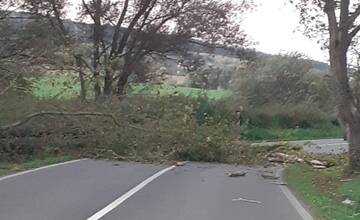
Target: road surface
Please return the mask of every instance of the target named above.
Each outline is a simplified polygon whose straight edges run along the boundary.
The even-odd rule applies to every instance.
[[[312,219],[305,210],[292,195],[285,186],[276,185],[260,176],[260,170],[254,168],[236,167],[227,165],[196,163],[189,163],[181,167],[161,165],[145,165],[133,163],[89,160],[82,160],[41,169],[15,176],[0,178],[0,220],[120,220],[234,220],[305,220]],[[230,178],[224,173],[239,170],[247,170],[248,174],[244,177]]]
[[[323,139],[319,140],[299,141],[295,141],[291,143],[293,143],[300,144],[304,146],[304,150],[310,153],[337,154],[344,153],[348,151],[348,143],[342,139]]]
[[[285,141],[279,142],[271,142],[253,143],[252,145],[257,146],[255,145],[264,146],[271,146],[275,144],[283,143],[287,143],[294,144],[302,146],[305,151],[309,153],[322,154],[340,154],[348,152],[348,147],[349,149],[348,143],[342,139],[320,139],[318,140],[311,140],[295,141],[283,142]]]

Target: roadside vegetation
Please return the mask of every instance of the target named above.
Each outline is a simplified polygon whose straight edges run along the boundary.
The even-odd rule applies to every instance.
[[[7,125],[17,121],[23,121],[25,117],[37,112],[74,112],[75,109],[85,115],[77,117],[62,115],[46,115],[32,118],[26,124],[4,131],[1,141],[1,160],[15,161],[24,160],[44,155],[60,155],[67,154],[98,159],[102,158],[149,162],[163,162],[181,160],[201,161],[246,164],[254,164],[260,162],[269,149],[260,147],[252,147],[240,138],[240,129],[236,112],[231,109],[232,103],[226,100],[212,101],[205,97],[194,98],[190,99],[184,96],[171,96],[155,97],[144,95],[136,95],[127,97],[120,101],[116,99],[106,104],[99,105],[95,103],[81,103],[76,99],[61,100],[57,99],[45,100],[40,100],[28,95],[13,94],[12,98],[4,97],[1,101],[2,110],[1,119],[2,125]],[[85,113],[95,113],[105,115],[90,116]],[[26,104],[27,108],[20,108]]]
[[[356,176],[346,175],[346,168],[347,160],[344,155],[343,157],[338,157],[339,161],[343,161],[342,165],[326,169],[327,170],[317,170],[305,165],[292,165],[287,170],[287,178],[289,187],[296,192],[297,196],[305,202],[310,208],[316,219],[323,220],[351,220],[360,218],[360,177]],[[349,204],[342,204],[347,202]]]
[[[53,164],[55,164],[68,161],[75,159],[75,157],[73,156],[62,156],[56,155],[58,156],[44,156],[40,158],[32,159],[28,159],[23,161],[13,162],[15,161],[10,162],[2,161],[0,163],[0,176],[10,175],[10,174],[37,168]]]

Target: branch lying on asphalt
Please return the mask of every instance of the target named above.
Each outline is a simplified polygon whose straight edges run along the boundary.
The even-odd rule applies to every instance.
[[[84,117],[88,116],[103,117],[110,118],[115,125],[119,127],[122,125],[116,120],[116,119],[114,115],[105,113],[95,112],[38,112],[27,116],[21,121],[19,121],[9,125],[0,127],[0,131],[7,131],[7,130],[19,127],[29,122],[33,119],[38,117],[47,116],[65,116]],[[131,125],[126,125],[129,127],[140,130],[144,131],[148,131],[147,130],[140,127],[135,126]]]
[[[234,201],[241,201],[245,202],[258,204],[262,204],[262,202],[254,200],[251,200],[243,198],[238,198],[236,199],[231,200]]]

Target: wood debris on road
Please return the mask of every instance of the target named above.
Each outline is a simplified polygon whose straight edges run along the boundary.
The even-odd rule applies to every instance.
[[[236,178],[237,177],[242,177],[246,176],[247,172],[243,171],[238,171],[234,172],[231,172],[227,173],[228,177]]]
[[[268,174],[262,173],[261,176],[265,179],[269,179],[276,180],[280,178],[279,176],[276,176],[272,174]]]
[[[187,161],[180,161],[182,162],[177,162],[176,161],[175,166],[179,167],[184,166],[187,164]]]
[[[271,184],[276,185],[286,186],[288,184],[284,182],[271,182]]]
[[[258,204],[262,204],[262,202],[254,200],[247,199],[243,198],[238,198],[236,199],[231,200],[234,201],[240,201],[250,203]]]

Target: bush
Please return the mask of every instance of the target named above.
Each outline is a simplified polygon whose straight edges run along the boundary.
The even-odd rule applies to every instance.
[[[23,99],[23,103],[18,101],[12,104],[22,108],[27,107],[21,114],[11,117],[12,121],[0,121],[1,125],[23,119],[25,115],[38,111],[96,112],[111,113],[120,124],[116,126],[111,119],[99,117],[40,117],[32,120],[24,126],[2,133],[5,139],[36,140],[36,142],[31,142],[35,149],[24,154],[31,157],[47,153],[60,153],[80,154],[87,157],[131,160],[151,162],[156,162],[176,160],[185,160],[238,163],[253,163],[259,159],[256,154],[252,155],[248,152],[258,152],[239,140],[239,127],[236,123],[236,116],[231,106],[231,101],[212,101],[204,97],[197,99],[182,96],[156,97],[135,95],[124,98],[121,102],[116,99],[100,105],[95,103],[80,103],[76,100],[49,100],[33,101],[28,97]],[[14,106],[7,105],[2,108],[4,114],[11,115],[11,110]],[[19,153],[14,157],[23,158],[23,153]]]
[[[243,116],[248,123],[250,127],[271,128],[320,128],[334,120],[334,118],[328,114],[323,112],[318,108],[310,103],[301,103],[296,105],[269,105],[259,108],[255,110],[249,109],[244,112]]]

